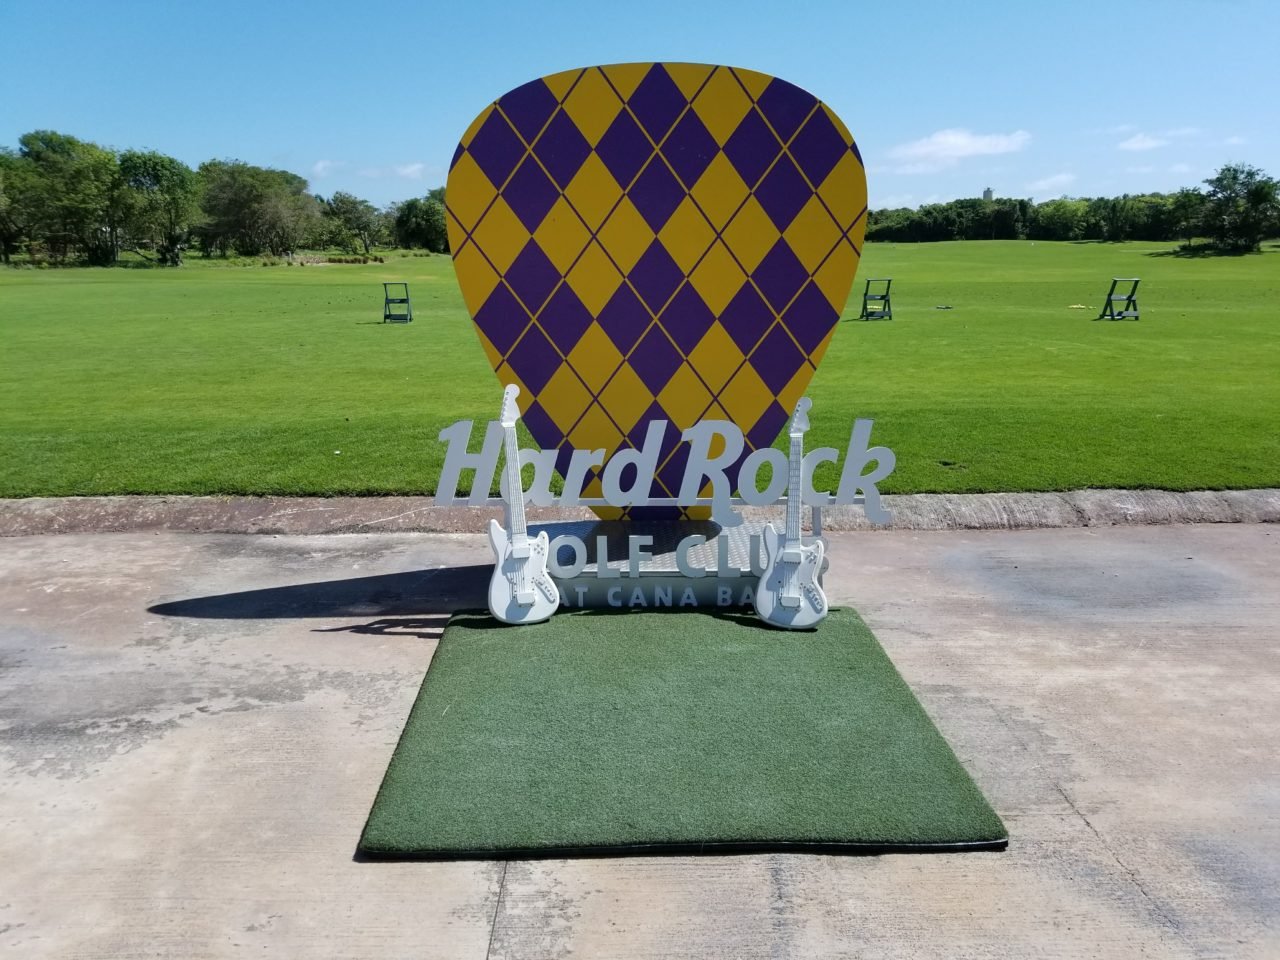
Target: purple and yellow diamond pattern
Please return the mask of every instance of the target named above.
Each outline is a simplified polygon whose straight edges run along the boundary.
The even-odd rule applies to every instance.
[[[475,118],[455,152],[446,186],[448,237],[463,296],[498,379],[521,386],[522,419],[541,448],[559,450],[557,468],[564,474],[572,448],[616,450],[641,446],[649,421],[669,420],[651,497],[676,497],[688,454],[680,432],[701,419],[728,419],[744,430],[745,454],[774,442],[828,347],[856,273],[866,225],[866,183],[861,157],[849,131],[824,103],[788,82],[749,70],[701,64],[635,63],[576,69],[534,80],[504,95]],[[597,508],[603,518],[706,518],[706,508]],[[583,496],[601,496],[598,471],[591,472]]]

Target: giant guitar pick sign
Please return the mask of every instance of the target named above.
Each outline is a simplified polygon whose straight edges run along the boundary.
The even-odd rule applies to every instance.
[[[458,279],[484,349],[502,383],[519,385],[522,418],[539,447],[557,451],[557,470],[564,475],[573,449],[606,450],[606,461],[620,450],[642,447],[650,422],[668,421],[649,497],[676,498],[690,449],[681,432],[702,420],[728,420],[743,430],[743,454],[725,474],[735,483],[742,460],[778,437],[827,348],[857,269],[866,223],[866,183],[860,154],[849,132],[826,104],[791,83],[750,70],[701,64],[640,63],[592,67],[554,74],[517,87],[483,110],[465,133],[453,158],[446,189],[449,239]],[[662,519],[706,516],[705,507],[596,507],[600,516]],[[589,472],[583,497],[600,497],[600,468]]]

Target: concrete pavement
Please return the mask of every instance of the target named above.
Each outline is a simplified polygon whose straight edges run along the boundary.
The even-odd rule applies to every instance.
[[[1278,957],[1280,943],[1280,526],[1236,524],[995,531],[845,533],[832,535],[831,599],[857,606],[1012,832],[1006,853],[845,857],[793,855],[441,863],[361,863],[353,857],[359,832],[449,610],[481,605],[489,555],[479,535],[402,533],[290,536],[140,532],[8,537],[0,541],[0,957],[542,958],[565,957]]]

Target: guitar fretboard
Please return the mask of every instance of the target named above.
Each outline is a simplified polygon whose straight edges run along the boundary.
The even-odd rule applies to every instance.
[[[520,469],[519,452],[515,427],[505,427],[505,465],[508,489],[508,502],[512,535],[523,535],[527,533],[523,499],[523,487]]]
[[[791,542],[799,541],[801,532],[802,484],[803,440],[802,435],[793,434],[791,438],[786,529],[786,541]]]

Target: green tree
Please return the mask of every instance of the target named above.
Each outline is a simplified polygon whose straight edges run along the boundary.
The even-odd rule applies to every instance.
[[[404,247],[421,247],[436,253],[448,252],[448,245],[445,208],[443,202],[430,196],[423,198],[413,198],[402,203],[396,209],[394,227],[396,242]]]
[[[122,229],[128,217],[130,199],[114,151],[52,131],[34,131],[19,138],[19,155],[32,163],[31,229],[54,257],[61,259],[73,252],[80,252],[92,264],[108,264],[117,260]]]
[[[307,191],[307,181],[298,175],[285,171],[263,168],[237,161],[208,161],[200,166],[198,172],[201,182],[200,204],[206,219],[197,233],[205,255],[215,252],[225,255],[231,248],[242,255],[255,256],[267,251],[276,255],[287,255],[299,248],[303,240],[318,233],[321,214],[319,202]]]
[[[1203,228],[1220,249],[1235,251],[1257,250],[1263,237],[1274,228],[1280,199],[1280,184],[1257,167],[1245,164],[1228,164],[1220,169],[1215,176],[1204,181],[1208,189],[1203,204]]]
[[[199,213],[197,179],[193,171],[178,160],[155,151],[143,152],[129,150],[120,154],[119,165],[125,183],[134,195],[129,224],[129,234],[135,245],[145,243],[154,249],[160,264],[178,266],[181,262],[181,250],[188,231]]]
[[[327,202],[323,204],[325,215],[340,226],[342,232],[361,245],[365,254],[370,252],[380,233],[381,223],[378,212],[372,204],[351,194],[339,191],[332,195]]]

